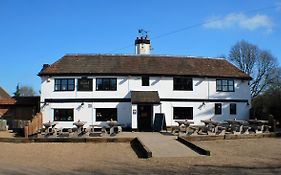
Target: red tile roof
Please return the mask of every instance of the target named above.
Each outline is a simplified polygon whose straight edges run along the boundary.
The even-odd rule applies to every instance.
[[[38,76],[55,75],[150,75],[173,76],[186,76],[209,77],[234,78],[243,79],[251,79],[251,77],[243,72],[227,61],[223,59],[207,58],[185,57],[162,56],[140,55],[66,55],[51,65],[47,66],[39,72]]]
[[[10,98],[10,96],[1,86],[0,89],[0,98]]]
[[[34,96],[22,97],[23,96],[19,97],[5,98],[0,98],[0,105],[15,105],[30,106],[34,106],[39,105],[40,101],[40,96]]]
[[[16,100],[12,98],[0,98],[0,105],[15,105],[16,104]]]

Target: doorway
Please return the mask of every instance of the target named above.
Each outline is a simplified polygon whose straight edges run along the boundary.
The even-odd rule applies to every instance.
[[[152,122],[153,110],[153,106],[151,105],[138,105],[138,130],[141,131],[152,131]]]

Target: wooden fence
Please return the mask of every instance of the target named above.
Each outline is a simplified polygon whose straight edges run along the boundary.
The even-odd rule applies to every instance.
[[[42,113],[40,112],[38,113],[34,116],[33,117],[31,120],[27,121],[27,122],[24,127],[24,135],[27,139],[28,137],[28,136],[38,133],[39,130],[42,129]]]

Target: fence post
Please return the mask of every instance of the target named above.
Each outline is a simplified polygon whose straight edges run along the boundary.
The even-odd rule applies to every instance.
[[[44,127],[42,126],[43,120],[42,113],[40,111],[39,113],[39,128],[42,129]]]
[[[40,114],[38,113],[36,114],[37,118],[36,124],[37,126],[37,132],[41,129],[40,126]]]
[[[38,128],[37,121],[37,116],[35,116],[35,118],[33,120],[33,126],[34,124],[33,130],[33,134],[35,134],[36,133],[38,129],[36,128]]]
[[[32,129],[31,122],[29,121],[27,122],[28,130],[28,135],[31,135],[31,131]]]
[[[24,132],[25,138],[28,138],[28,126],[24,126]]]

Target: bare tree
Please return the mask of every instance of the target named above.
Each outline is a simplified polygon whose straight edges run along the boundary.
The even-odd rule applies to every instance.
[[[275,88],[280,88],[281,90],[281,67],[279,67],[273,72],[275,73],[271,75],[275,78],[273,85]]]
[[[274,72],[276,70],[277,64],[276,58],[268,51],[263,50],[259,49],[256,45],[251,44],[245,41],[239,41],[231,48],[228,59],[235,65],[240,69],[252,77],[253,79],[250,84],[250,88],[252,97],[255,97],[268,88],[273,81],[274,77],[272,76],[271,76]]]
[[[16,97],[21,96],[32,96],[36,95],[36,93],[32,87],[24,85],[25,86],[19,86],[19,83],[16,88],[16,92],[14,94]]]

